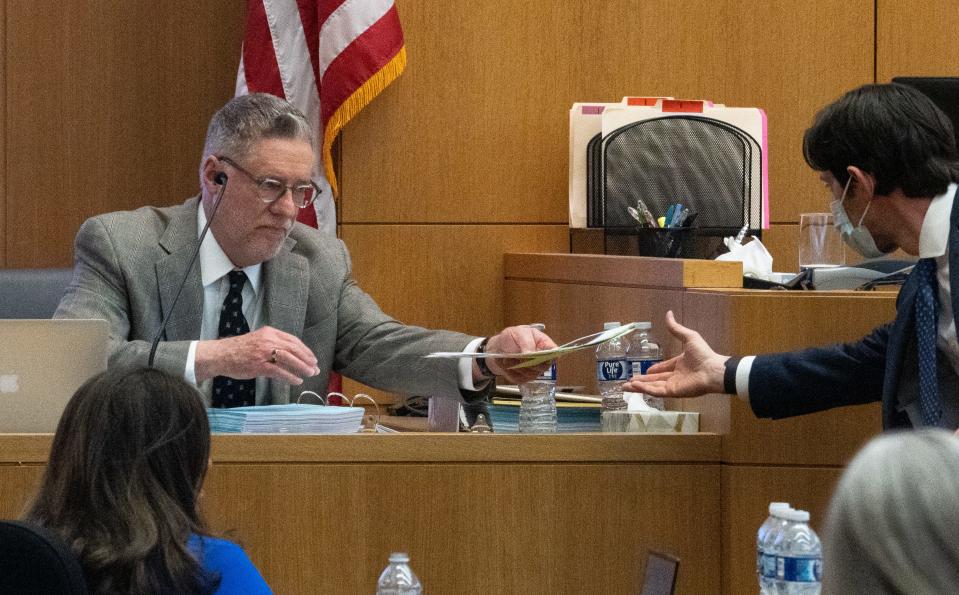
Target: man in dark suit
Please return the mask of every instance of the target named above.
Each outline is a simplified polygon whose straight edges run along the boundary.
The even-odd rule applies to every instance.
[[[952,123],[927,97],[909,87],[888,84],[860,86],[821,111],[804,137],[804,156],[831,194],[835,222],[847,244],[870,259],[900,249],[920,259],[898,295],[896,319],[856,342],[795,352],[738,358],[716,354],[697,332],[677,324],[671,312],[667,315],[668,330],[685,343],[683,354],[650,368],[648,375],[632,378],[626,389],[661,397],[685,397],[724,392],[748,399],[757,417],[782,418],[848,405],[883,401],[883,427],[928,426],[959,427],[959,346],[956,335],[956,316],[959,312],[959,203],[955,202],[959,165]]]
[[[318,190],[310,179],[315,160],[312,128],[304,116],[287,101],[268,95],[256,94],[233,98],[212,117],[199,167],[200,195],[176,206],[103,214],[85,221],[76,237],[74,278],[54,316],[64,318],[103,318],[111,324],[109,365],[146,365],[151,342],[172,307],[172,314],[156,355],[155,366],[198,384],[214,407],[294,402],[289,385],[325,393],[328,373],[335,370],[375,387],[402,393],[477,399],[488,393],[494,373],[516,383],[532,379],[544,367],[510,370],[511,359],[480,361],[423,358],[432,351],[511,353],[555,346],[548,336],[528,326],[511,327],[487,339],[405,325],[387,316],[353,280],[349,255],[345,245],[295,221],[298,210],[309,207]],[[216,198],[225,184],[222,201],[177,303],[172,305],[180,280],[187,272],[200,230],[212,215]]]

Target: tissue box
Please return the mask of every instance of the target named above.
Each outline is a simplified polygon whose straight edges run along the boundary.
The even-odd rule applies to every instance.
[[[647,411],[623,411],[602,411],[601,426],[603,432],[650,433],[696,433],[699,429],[699,413],[697,412],[651,410]]]

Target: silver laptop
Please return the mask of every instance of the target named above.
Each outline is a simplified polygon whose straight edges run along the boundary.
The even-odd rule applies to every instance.
[[[54,432],[60,417],[71,396],[89,378],[105,370],[107,362],[108,323],[104,320],[20,320],[0,319],[0,433],[43,433]]]

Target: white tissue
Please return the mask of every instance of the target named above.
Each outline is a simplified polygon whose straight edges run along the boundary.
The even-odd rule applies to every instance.
[[[624,391],[623,396],[628,405],[627,410],[631,412],[636,411],[657,411],[657,410],[649,406],[646,402],[642,393],[637,393],[628,391]]]
[[[739,261],[743,263],[743,275],[765,280],[772,280],[774,276],[772,269],[773,258],[763,244],[756,238],[745,244],[735,243],[735,238],[729,237],[724,240],[730,252],[718,256],[715,260],[724,261]]]

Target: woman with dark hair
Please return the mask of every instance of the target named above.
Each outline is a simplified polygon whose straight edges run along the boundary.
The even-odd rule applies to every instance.
[[[87,381],[70,400],[59,423],[42,483],[24,519],[52,530],[63,537],[79,557],[92,593],[152,594],[157,593],[271,593],[268,586],[241,548],[233,543],[208,536],[198,510],[198,500],[209,462],[210,430],[201,395],[185,381],[154,369],[111,370]]]

